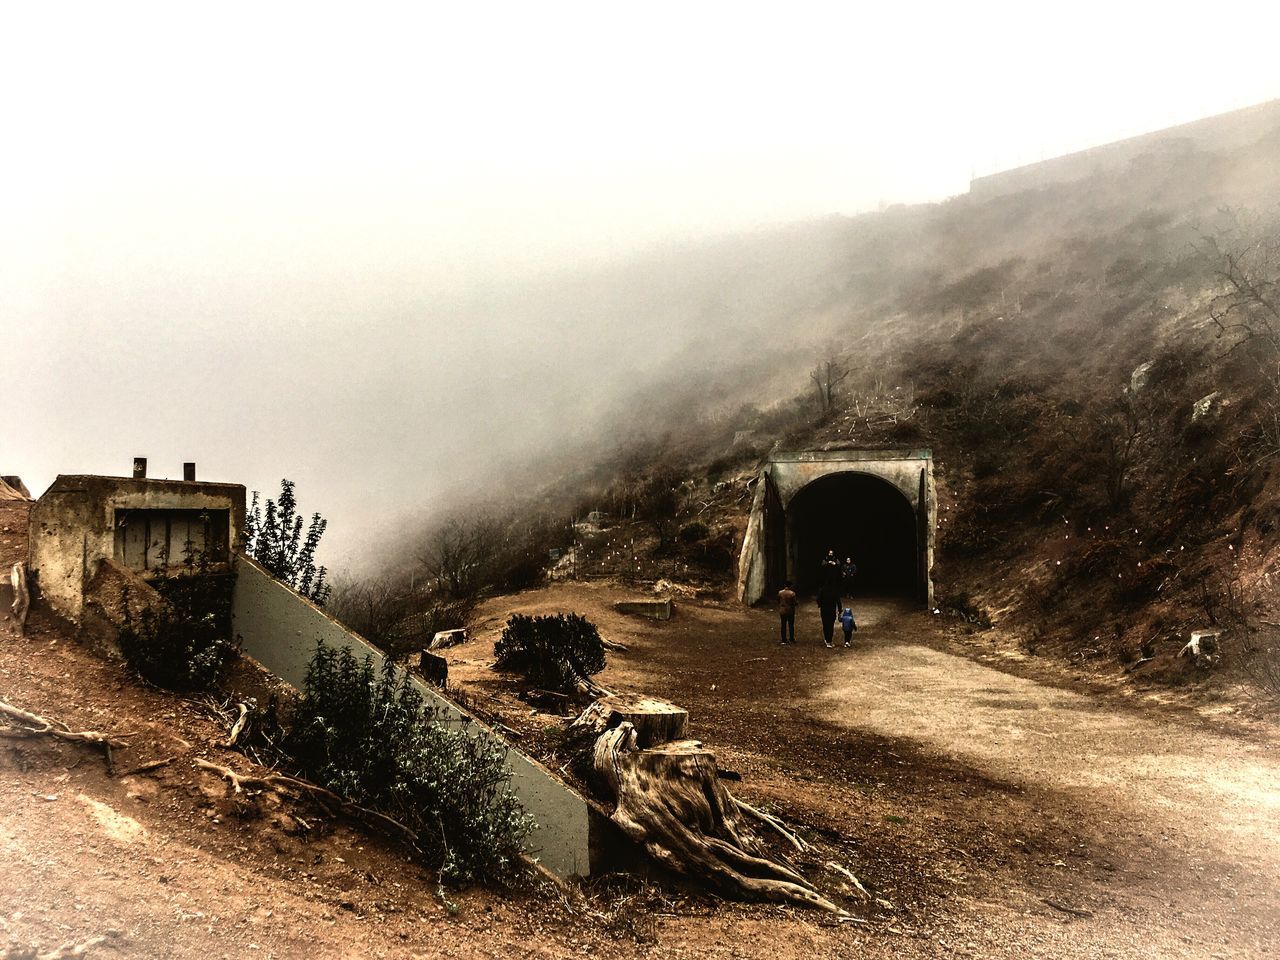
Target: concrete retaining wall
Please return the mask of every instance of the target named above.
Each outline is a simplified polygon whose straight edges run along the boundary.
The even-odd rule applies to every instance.
[[[250,558],[238,554],[233,599],[233,629],[246,652],[276,676],[299,690],[304,686],[307,667],[319,641],[335,649],[349,649],[360,659],[371,655],[375,669],[382,669],[384,654],[274,578]],[[510,746],[501,736],[466,713],[426,683],[411,675],[410,679],[428,706],[437,708],[441,722],[453,724],[478,736],[488,737],[507,747],[513,789],[538,825],[526,845],[545,867],[561,877],[588,876],[592,871],[592,811],[585,799],[534,761]]]

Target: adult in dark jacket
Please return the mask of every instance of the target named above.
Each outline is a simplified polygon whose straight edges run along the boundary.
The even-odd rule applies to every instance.
[[[823,562],[820,574],[820,585],[817,594],[817,599],[822,625],[825,646],[831,648],[835,621],[841,605],[841,585],[840,566],[834,555],[834,551],[829,551],[827,559]]]
[[[795,617],[798,600],[791,581],[787,580],[778,595],[780,620],[781,644],[795,644]]]
[[[841,576],[844,592],[846,596],[852,596],[854,582],[857,572],[857,567],[851,557],[847,557],[841,567]]]

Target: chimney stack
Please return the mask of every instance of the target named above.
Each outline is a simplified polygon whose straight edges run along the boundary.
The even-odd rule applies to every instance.
[[[196,479],[196,464],[193,462],[184,462],[183,467],[183,480],[189,482],[194,482]]]
[[[133,479],[140,479],[146,478],[147,474],[147,459],[144,457],[135,457],[133,460]]]

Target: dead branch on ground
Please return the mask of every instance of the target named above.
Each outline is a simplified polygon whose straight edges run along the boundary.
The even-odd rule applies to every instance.
[[[231,729],[227,740],[225,746],[229,748],[234,747],[245,725],[249,712],[249,707],[244,703],[238,703],[239,714]]]
[[[1052,898],[1043,898],[1042,902],[1054,909],[1071,915],[1088,918],[1095,915],[1090,911],[1072,907]]]
[[[280,774],[261,776],[239,774],[230,768],[198,757],[194,762],[197,767],[211,771],[231,783],[235,795],[250,790],[305,796],[331,806],[350,819],[407,843],[416,849],[418,842],[418,833],[387,815],[355,803],[330,790],[308,781]]]
[[[109,774],[114,774],[113,747],[122,748],[128,745],[124,738],[132,734],[111,735],[95,731],[73,731],[66,724],[32,713],[0,699],[0,714],[17,723],[4,733],[8,735],[27,736],[47,736],[68,741],[96,745],[103,750]]]

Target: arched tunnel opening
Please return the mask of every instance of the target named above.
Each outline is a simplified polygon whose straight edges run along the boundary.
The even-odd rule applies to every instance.
[[[819,584],[821,562],[830,548],[843,561],[850,557],[857,566],[854,591],[861,595],[917,596],[920,592],[918,530],[915,512],[907,498],[890,482],[868,474],[843,472],[820,477],[798,492],[787,509],[787,527],[797,589],[805,594],[815,592]]]

